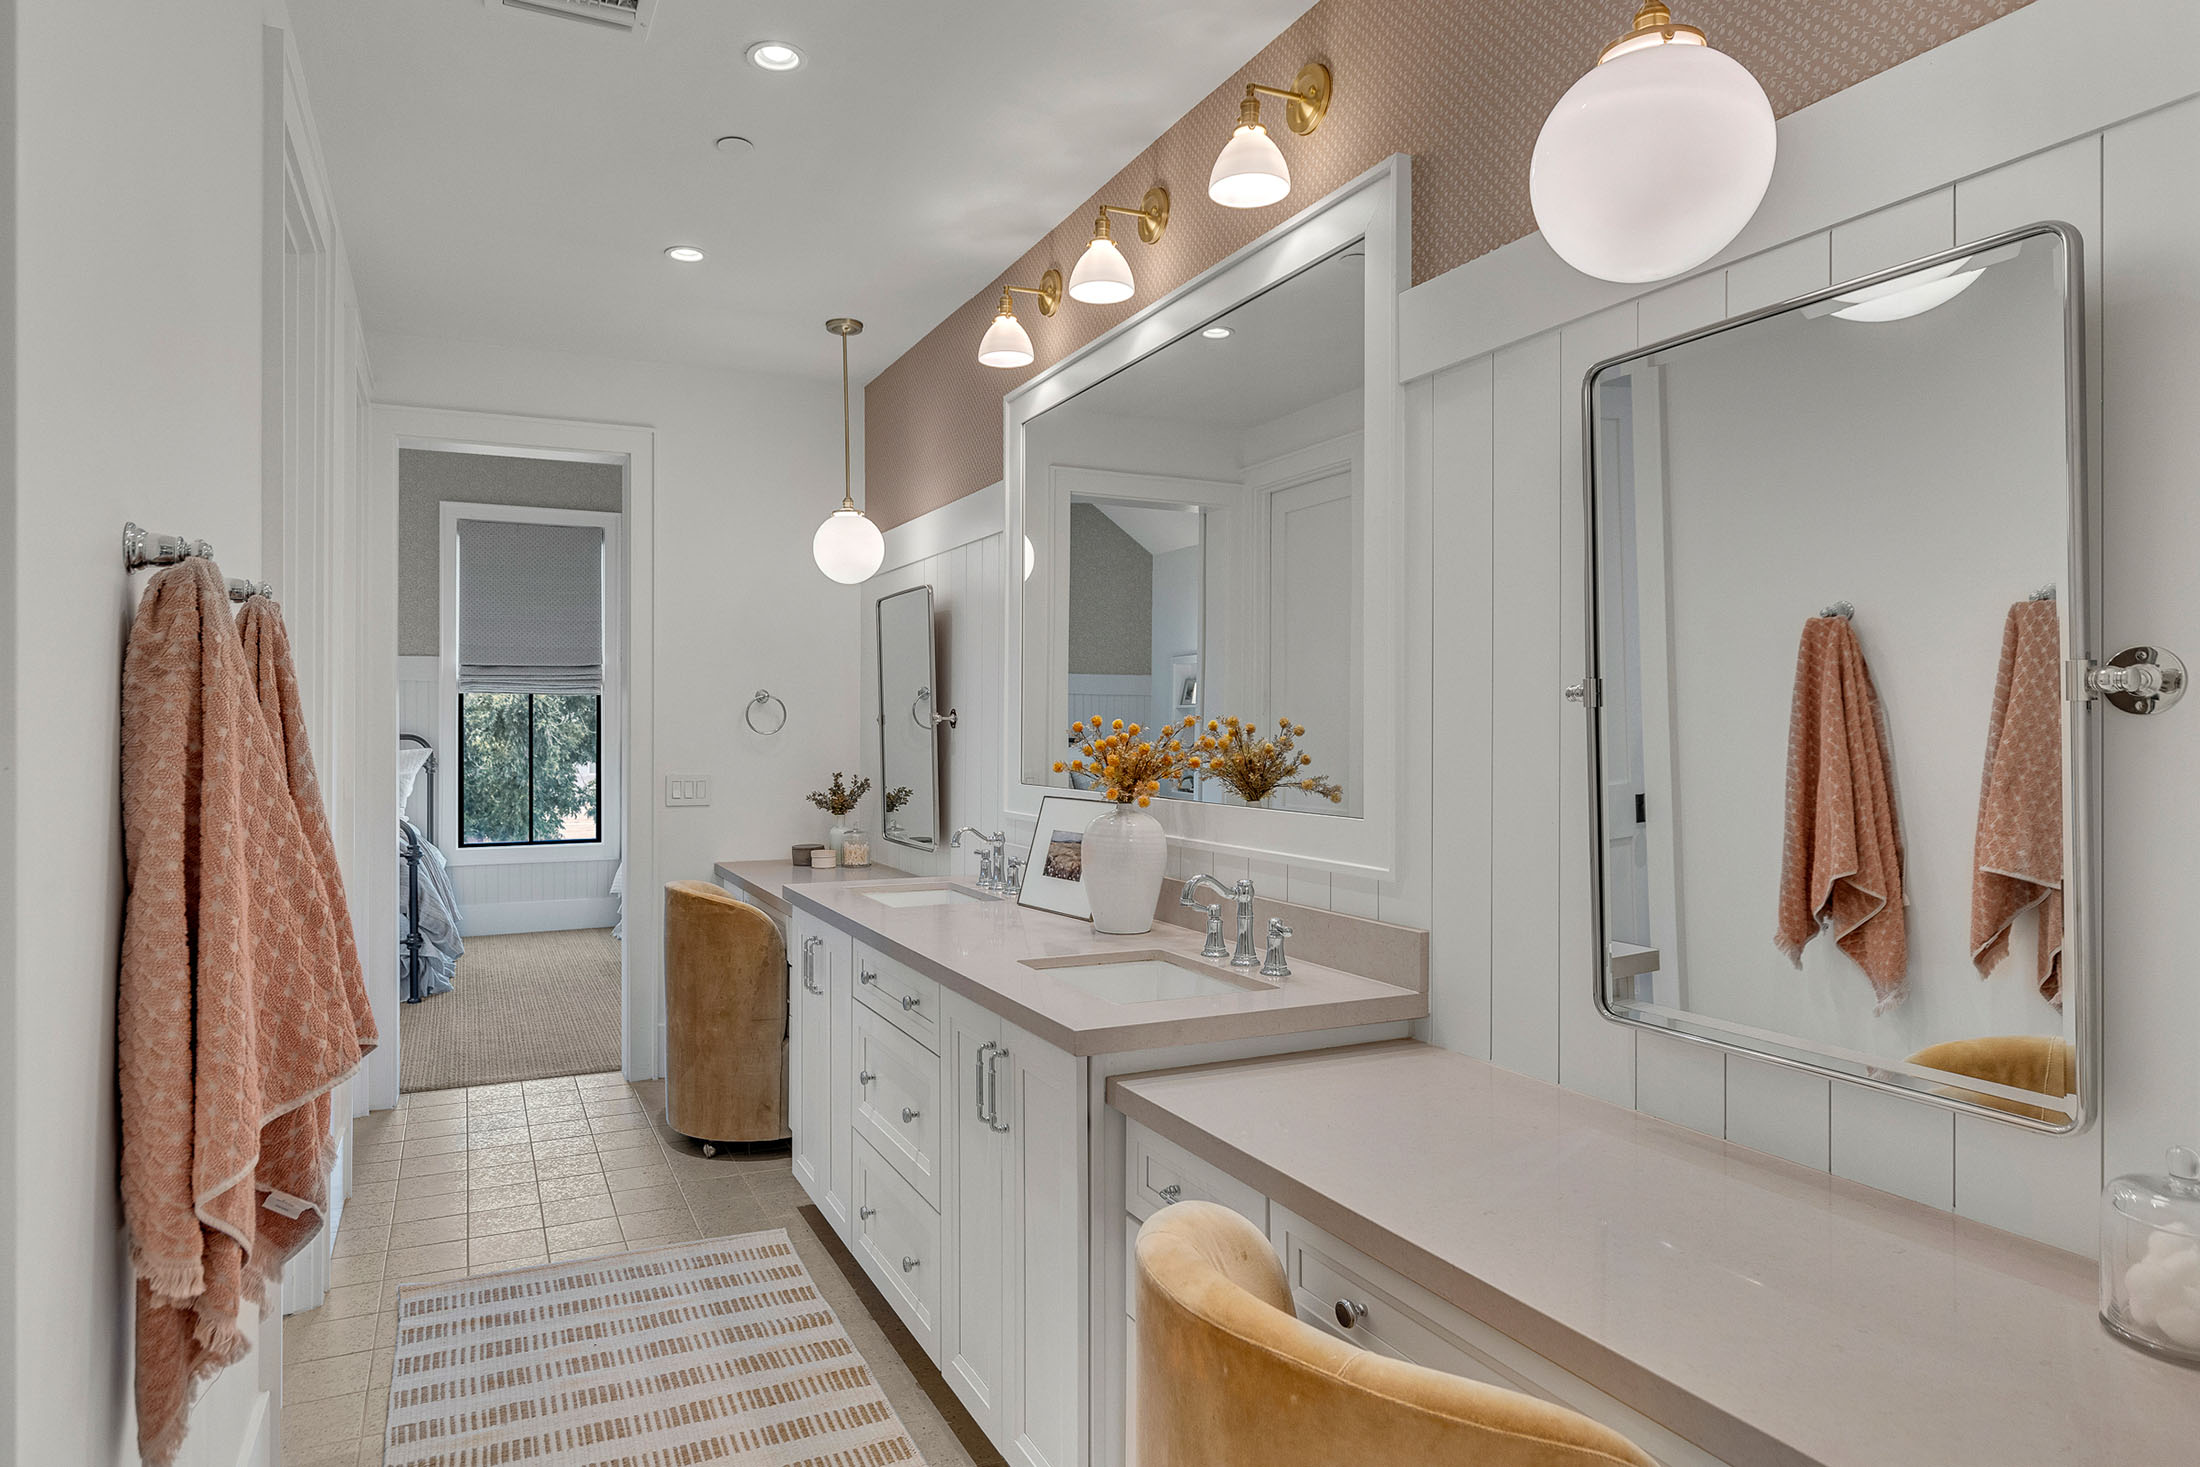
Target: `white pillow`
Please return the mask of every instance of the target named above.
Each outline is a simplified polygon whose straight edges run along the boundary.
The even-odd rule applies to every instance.
[[[398,751],[397,812],[400,821],[405,818],[414,786],[421,771],[432,754],[430,749],[409,744],[401,744]]]

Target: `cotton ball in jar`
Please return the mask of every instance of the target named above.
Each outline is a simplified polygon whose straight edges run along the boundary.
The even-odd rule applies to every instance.
[[[2174,1232],[2159,1231],[2149,1236],[2145,1256],[2131,1265],[2125,1279],[2131,1321],[2186,1349],[2200,1349],[2200,1239]]]

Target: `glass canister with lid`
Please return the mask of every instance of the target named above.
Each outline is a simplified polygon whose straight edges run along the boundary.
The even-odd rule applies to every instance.
[[[2104,1325],[2116,1336],[2151,1354],[2200,1367],[2200,1153],[2180,1145],[2168,1151],[2166,1175],[2136,1174],[2118,1177],[2105,1189],[2101,1237],[2100,1312]]]

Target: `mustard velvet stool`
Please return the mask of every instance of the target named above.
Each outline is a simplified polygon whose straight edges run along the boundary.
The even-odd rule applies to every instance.
[[[786,1097],[787,968],[784,941],[775,923],[764,913],[708,882],[668,882],[665,892],[664,969],[668,1025],[667,1123],[680,1134],[708,1143],[773,1141],[787,1138]]]
[[[2060,1037],[2049,1035],[2000,1035],[1950,1041],[1931,1046],[1910,1056],[1909,1063],[2048,1096],[2066,1096],[2076,1094],[2076,1057],[2074,1047]],[[1942,1091],[2011,1114],[2055,1124],[2069,1122],[2067,1113],[1998,1096],[1941,1086]]]
[[[1521,1393],[1391,1359],[1337,1339],[1296,1318],[1283,1269],[1263,1233],[1240,1215],[1218,1205],[1189,1201],[1167,1207],[1147,1221],[1137,1238],[1139,1362],[1136,1434],[1141,1467],[1347,1467],[1347,1463],[1409,1467],[1658,1467],[1625,1437],[1583,1415]]]

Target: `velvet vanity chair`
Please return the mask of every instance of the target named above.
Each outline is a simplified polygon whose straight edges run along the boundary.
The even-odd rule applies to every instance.
[[[1909,1063],[2048,1096],[2068,1096],[2076,1093],[2076,1057],[2073,1045],[2053,1035],[1998,1035],[1951,1041],[1933,1045],[1910,1056]],[[2055,1124],[2068,1123],[2068,1114],[2001,1096],[1943,1087],[1944,1092],[2005,1112]]]
[[[784,941],[775,923],[764,913],[709,883],[681,880],[666,884],[664,966],[668,1027],[667,1123],[681,1134],[706,1143],[706,1155],[719,1143],[772,1141],[786,1138],[786,1070],[787,968]]]
[[[1136,1432],[1140,1467],[1340,1467],[1362,1463],[1420,1467],[1657,1467],[1653,1460],[1618,1433],[1574,1411],[1513,1391],[1395,1360],[1334,1338],[1295,1317],[1284,1271],[1263,1233],[1243,1216],[1215,1204],[1187,1201],[1167,1207],[1147,1221],[1137,1238],[1139,1362]]]

